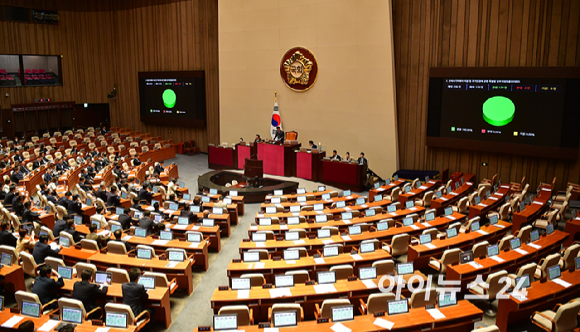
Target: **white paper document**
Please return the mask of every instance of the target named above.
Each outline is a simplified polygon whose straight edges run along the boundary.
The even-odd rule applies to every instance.
[[[366,289],[373,289],[378,287],[372,279],[362,280],[363,284],[368,288]]]
[[[349,207],[344,207],[344,210],[347,211],[351,211],[351,208]]]
[[[427,311],[433,318],[437,320],[438,319],[442,319],[446,318],[444,314],[439,311],[441,310],[437,309],[427,309]]]
[[[432,227],[428,222],[424,222],[421,224],[425,227]]]
[[[376,189],[376,191],[381,192],[385,190],[385,188],[380,188]]]
[[[180,262],[172,261],[174,262],[170,262],[165,266],[168,268],[175,268],[178,264]]]
[[[50,331],[60,323],[60,321],[58,320],[54,320],[50,319],[37,330],[40,331]]]
[[[273,298],[278,298],[286,296],[292,296],[292,294],[290,288],[286,287],[280,287],[282,288],[269,289],[270,297]]]
[[[280,225],[280,230],[288,230],[288,226],[286,225]]]
[[[558,278],[559,279],[555,279],[551,280],[553,282],[559,285],[565,287],[563,288],[568,288],[572,286],[572,284],[567,282],[563,280]]]
[[[479,269],[483,267],[484,266],[480,264],[473,261],[471,262],[467,263],[476,269]]]
[[[193,229],[194,231],[199,229],[202,227],[200,226],[196,225],[192,227],[192,231]]]
[[[344,241],[349,241],[351,240],[350,236],[346,235],[342,235],[344,236],[341,236]]]
[[[421,228],[413,224],[408,227],[410,227],[415,230],[419,230]]]
[[[198,248],[201,243],[202,242],[192,242],[189,247],[192,248]]]
[[[305,240],[296,240],[294,241],[293,241],[295,245],[305,244]]]
[[[481,230],[477,230],[477,234],[478,233],[482,235],[486,235],[490,234],[488,233],[487,232],[480,229]]]
[[[341,323],[335,323],[332,327],[331,325],[331,330],[333,330],[335,332],[349,332],[353,331],[349,328],[345,326]]]
[[[123,241],[127,241],[131,239],[133,237],[128,235],[126,237],[125,235],[122,239]]]
[[[279,332],[279,328],[264,328],[264,332]]]
[[[518,249],[515,249],[515,251],[522,255],[527,255],[528,253],[528,252],[520,248],[516,248]]]
[[[492,225],[495,227],[502,228],[502,229],[506,227],[503,225],[497,224]]]
[[[537,250],[541,249],[543,247],[541,246],[536,244],[530,243],[527,245]]]
[[[327,240],[322,240],[322,243],[326,245],[334,243],[334,240],[330,239],[325,239]]]
[[[320,257],[321,258],[314,258],[314,262],[317,264],[325,264],[325,262],[324,258]]]
[[[495,200],[499,200],[497,199],[499,198],[495,197],[491,196],[493,197],[489,197],[489,199]]]
[[[343,220],[343,223],[346,224],[351,224],[353,223],[349,220]]]
[[[491,259],[497,262],[501,263],[505,261],[504,259],[496,255],[497,256],[493,256],[489,257]]]
[[[155,240],[150,244],[154,246],[156,245],[163,246],[165,245],[170,241],[166,240]]]
[[[426,246],[426,247],[432,250],[437,248],[436,246],[430,243],[428,243],[424,245]]]
[[[258,226],[256,225],[254,226],[250,226],[250,230],[256,231],[258,228]]]
[[[487,205],[483,203],[479,203],[478,206],[487,207]]]
[[[175,225],[171,228],[174,229],[181,230],[185,230],[187,227],[187,225]]]
[[[316,285],[315,284],[314,289],[317,295],[318,294],[331,293],[336,292],[336,289],[334,285],[332,284],[323,284],[321,285]]]
[[[448,216],[446,216],[446,218],[452,220],[456,220],[456,218],[454,216],[450,215]]]
[[[377,318],[373,323],[375,325],[388,330],[391,330],[395,323],[381,318]]]
[[[363,260],[363,257],[358,254],[351,255],[351,257],[356,261]]]
[[[459,193],[453,192],[451,192],[451,195],[455,195],[455,196],[459,195]]]
[[[108,327],[100,327],[96,329],[95,332],[107,332],[111,329]]]
[[[421,186],[417,189],[424,190],[428,188],[425,186]]]
[[[256,242],[255,244],[256,248],[264,248],[266,246],[265,243],[266,242]]]
[[[250,290],[238,290],[237,293],[237,299],[248,299],[250,294]]]
[[[286,260],[286,262],[285,260],[286,264],[296,264],[296,260]]]
[[[256,269],[263,269],[265,267],[265,263],[263,262],[257,262],[255,263],[253,268]]]
[[[12,328],[24,318],[23,316],[13,316],[1,325],[3,327],[8,328]]]

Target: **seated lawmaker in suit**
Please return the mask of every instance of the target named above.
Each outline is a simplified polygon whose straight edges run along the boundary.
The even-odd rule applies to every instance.
[[[130,228],[132,224],[132,220],[133,221],[130,215],[130,208],[125,208],[123,212],[123,214],[120,214],[117,221],[121,224],[123,230],[126,230]]]
[[[37,294],[42,305],[44,305],[49,302],[57,299],[57,294],[58,290],[64,287],[64,282],[62,277],[48,265],[45,265],[40,268],[39,276],[35,280],[34,284],[32,287],[32,293]],[[54,309],[58,308],[58,303],[56,300],[55,302],[46,307],[45,309]],[[59,280],[55,280],[51,278],[54,274]]]
[[[154,170],[154,174],[159,176],[163,171],[164,173],[164,161],[162,160],[155,166]]]
[[[111,236],[103,236],[96,233],[97,229],[96,225],[92,224],[89,227],[90,234],[86,235],[86,239],[91,240],[95,240],[99,246],[99,248],[100,248],[104,247],[109,240]]]
[[[148,235],[152,234],[154,222],[151,218],[150,220],[150,213],[149,211],[145,211],[143,214],[143,216],[139,221],[139,227],[147,230],[147,235]]]
[[[279,125],[276,129],[275,137],[274,138],[274,142],[284,143],[285,137],[284,132],[280,129]]]
[[[67,212],[68,214],[72,214],[83,215],[82,204],[80,201],[79,195],[77,194],[76,194],[72,196],[72,200],[68,201]]]
[[[144,304],[149,298],[148,294],[143,285],[136,283],[141,275],[141,269],[134,267],[129,270],[129,275],[130,283],[123,283],[122,286],[123,304],[129,305],[136,318],[140,314],[145,310],[149,311],[151,317],[153,317],[154,310],[150,308],[145,309]]]
[[[113,186],[110,191],[107,195],[106,205],[109,206],[116,206],[120,205],[121,198],[117,195],[117,188]]]
[[[317,144],[316,146],[312,140],[309,141],[309,145],[310,147],[308,148],[312,150],[317,149]]]
[[[365,159],[365,155],[362,151],[360,155],[360,156],[357,161],[358,161],[359,166],[360,165],[367,164],[368,162],[366,158]]]
[[[6,221],[1,222],[0,241],[0,245],[4,245],[12,247],[16,247],[17,243],[17,238],[11,233],[9,229],[10,227],[10,223]]]
[[[110,240],[120,242],[122,242],[123,243],[127,252],[129,252],[133,249],[131,245],[126,241],[122,241],[123,235],[122,231],[118,229],[113,233],[113,238],[112,236]]]
[[[31,211],[31,202],[27,200],[24,204],[24,210],[22,216],[22,223],[31,223],[35,221],[39,216],[39,214]]]
[[[103,284],[99,285],[92,283],[92,270],[86,269],[81,272],[81,281],[76,282],[73,287],[72,298],[81,301],[87,313],[98,307],[96,301],[99,297],[100,298],[107,296],[108,286]]]
[[[48,235],[42,234],[39,238],[34,247],[32,254],[35,260],[36,264],[41,264],[45,262],[45,258],[50,256],[51,257],[55,257],[59,258],[59,252],[62,247],[60,244],[58,250],[53,250],[48,243]]]
[[[340,155],[338,155],[336,150],[333,150],[333,154],[330,159],[332,160],[336,160],[341,161],[342,159]]]
[[[256,134],[256,136],[254,142],[255,143],[261,143],[263,141],[260,135]]]
[[[352,159],[350,156],[350,153],[348,152],[347,151],[344,159],[345,160],[349,162],[353,160]]]

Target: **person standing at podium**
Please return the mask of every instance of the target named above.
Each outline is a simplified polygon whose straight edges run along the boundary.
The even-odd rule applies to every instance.
[[[359,165],[367,164],[368,162],[366,158],[365,159],[365,154],[362,152],[361,151],[360,156],[357,161]]]
[[[310,149],[312,150],[317,149],[317,147],[312,140],[309,141]]]
[[[284,141],[284,132],[280,129],[279,125],[277,128],[276,126],[276,131],[274,139],[274,143],[275,142],[283,143]]]
[[[336,160],[341,161],[342,159],[340,155],[338,155],[336,150],[333,150],[333,154],[331,158],[329,159],[334,160]]]

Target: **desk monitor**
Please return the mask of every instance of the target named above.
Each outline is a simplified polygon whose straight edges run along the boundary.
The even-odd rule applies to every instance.
[[[201,242],[202,240],[202,234],[196,233],[187,233],[187,241],[190,242]]]
[[[407,193],[411,192],[411,186],[406,186],[405,189],[405,193]]]
[[[231,281],[231,286],[232,290],[247,290],[251,289],[251,279],[249,278],[232,278]]]
[[[477,205],[481,203],[481,198],[480,196],[476,196],[474,199],[474,204]]]
[[[10,266],[12,265],[12,261],[13,257],[11,254],[8,254],[3,252],[2,254],[1,252],[0,263],[5,266]]]
[[[163,217],[162,216],[162,215],[155,213],[151,213],[152,216],[154,216],[154,222],[157,223],[161,222]]]
[[[426,222],[427,222],[431,221],[435,219],[435,214],[434,212],[430,212],[426,214],[425,217]]]
[[[388,221],[379,221],[381,222],[377,223],[377,230],[379,231],[388,230],[389,228]]]
[[[217,215],[221,215],[225,214],[223,212],[223,208],[221,207],[213,207],[212,210],[212,214]]]
[[[349,220],[353,219],[352,212],[342,212],[341,215],[341,219],[344,220]]]
[[[377,277],[377,272],[376,267],[362,267],[360,268],[359,269],[359,279],[361,280],[372,279],[376,279]]]
[[[318,186],[318,192],[321,192],[326,191],[326,187],[324,186]]]
[[[576,257],[575,260],[575,270],[580,270],[580,257]]]
[[[437,199],[440,199],[442,196],[442,192],[441,191],[437,191],[436,194]]]
[[[59,245],[63,245],[61,246],[68,248],[70,247],[70,239],[68,237],[60,236],[59,239]],[[114,232],[113,227],[113,226],[117,226],[116,225],[112,225],[112,232]],[[118,227],[120,227],[119,225]]]
[[[137,283],[143,285],[146,290],[153,289],[155,289],[155,277],[151,276],[140,276]]]
[[[548,268],[548,280],[552,280],[558,278],[560,278],[561,274],[560,266],[559,265],[555,265],[553,266]]]
[[[299,250],[295,250],[289,249],[291,250],[284,250],[283,255],[284,255],[284,259],[285,261],[290,260],[299,260],[300,258],[300,252]],[[286,234],[288,234],[287,232]]]
[[[480,225],[479,221],[475,221],[471,223],[471,232],[475,232],[479,230],[480,229]]]
[[[351,190],[344,190],[342,193],[344,198],[345,197],[351,196]]]
[[[244,263],[251,262],[259,262],[260,260],[260,253],[258,252],[243,252],[243,261]]]
[[[282,196],[284,195],[283,190],[274,190],[273,196]]]
[[[273,319],[272,319],[274,328],[275,327],[281,327],[296,326],[298,321],[297,316],[297,312],[295,311],[285,311],[281,312],[277,312],[273,313]]]
[[[227,197],[223,199],[223,203],[225,203],[227,205],[231,205],[232,203],[232,199],[228,197]]]
[[[375,182],[374,185],[375,190],[376,189],[380,188],[380,182]]]
[[[360,197],[356,199],[356,203],[354,203],[358,206],[366,204],[364,203],[366,202],[364,197]]]
[[[259,218],[259,225],[262,226],[271,226],[272,224],[272,219],[270,218]]]
[[[448,206],[450,207],[446,207],[444,210],[444,212],[445,216],[449,216],[453,214],[453,210],[452,207]]]
[[[330,200],[331,198],[330,194],[328,193],[326,193],[322,195],[321,198],[323,200]]]
[[[201,211],[201,207],[197,205],[194,205],[190,206],[190,212],[196,213],[200,213]]]
[[[375,243],[373,242],[366,242],[360,244],[360,251],[361,253],[365,253],[374,252],[375,250]]]
[[[361,226],[359,225],[352,225],[354,226],[349,226],[348,229],[349,235],[357,235],[362,233]]]
[[[293,205],[289,207],[289,211],[292,213],[299,213],[301,210],[301,206],[297,205]]]
[[[57,273],[64,279],[72,279],[73,268],[69,267],[58,266],[57,269]]]
[[[414,273],[414,269],[413,262],[409,262],[411,263],[401,263],[397,264],[397,275],[403,275],[410,274]]]
[[[346,206],[346,202],[344,201],[339,201],[337,202],[336,203],[336,208],[344,208]]]
[[[281,204],[281,198],[279,197],[272,197],[271,200],[271,204]]]
[[[124,214],[124,209],[119,207],[117,207],[116,210],[116,214],[119,215],[120,215]]]
[[[315,218],[316,223],[324,223],[328,221],[327,219],[327,215],[323,214],[324,215],[316,215]]]
[[[456,292],[447,292],[443,291],[445,292],[440,292],[438,295],[438,307],[441,308],[452,306],[457,304]]]
[[[208,196],[202,196],[201,199],[202,203],[209,203],[210,201],[210,197]]]
[[[333,307],[331,311],[331,316],[332,322],[337,322],[354,320],[354,312],[353,305],[349,305],[347,306],[343,306]]]
[[[539,240],[539,231],[537,230],[533,230],[530,234],[530,240],[531,242],[535,242],[535,241]]]
[[[385,181],[385,185],[389,185],[391,183],[391,179],[389,178],[388,177]]]
[[[494,214],[491,217],[490,215],[489,221],[490,219],[490,224],[493,225],[497,224],[499,220],[499,219],[498,215]]]
[[[173,236],[172,231],[160,231],[160,238],[161,240],[165,240],[169,241],[173,239]]]
[[[89,198],[87,198],[85,202],[85,205],[90,206],[92,206],[92,200]]]
[[[413,224],[414,222],[413,217],[407,217],[403,219],[403,225],[405,226],[409,226]]]
[[[154,186],[152,189],[153,194],[154,193],[158,193],[158,188],[159,190],[158,186]]]
[[[277,207],[273,206],[269,206],[265,209],[266,214],[276,214],[277,212]]]
[[[82,223],[82,217],[78,215],[74,215],[74,221],[75,225],[81,225]]]
[[[40,314],[41,307],[40,303],[31,302],[23,300],[21,306],[21,314],[23,315],[32,317],[39,318],[41,313]]]
[[[304,188],[297,188],[297,194],[304,194],[306,193],[306,189]]]
[[[419,238],[420,242],[421,246],[422,245],[426,244],[431,243],[431,235],[429,234],[421,234]]]
[[[419,180],[416,184],[416,188],[419,188],[423,185],[421,181]]]
[[[383,199],[382,195],[375,195],[373,199],[374,202],[378,202],[382,200]]]
[[[390,205],[388,206],[387,207],[387,212],[390,213],[396,212],[397,208],[396,205]]]
[[[521,201],[523,202],[520,202],[519,206],[520,210],[521,211],[525,210],[525,202]]]
[[[21,226],[19,227],[26,229],[27,233],[27,235],[30,235],[31,233],[32,228],[33,230],[33,225],[31,224],[21,224]],[[75,222],[76,224],[76,220],[75,218]],[[81,218],[81,222],[82,224],[82,220]]]
[[[110,272],[98,271],[95,274],[95,283],[98,284],[106,284],[110,285],[111,283],[112,274]]]
[[[276,288],[287,287],[294,287],[294,276],[292,275],[276,275],[275,278],[275,286]]]
[[[297,202],[301,203],[305,203],[307,201],[307,197],[305,196],[297,196]]]
[[[450,228],[446,230],[447,236],[448,239],[452,238],[458,235],[457,230],[456,228]]]
[[[469,250],[469,251],[462,252],[460,255],[460,262],[463,264],[465,264],[473,261],[474,259],[473,251]]]
[[[550,235],[554,232],[555,228],[554,230],[554,225],[552,224],[548,224],[546,228],[546,231],[548,235]]]
[[[287,224],[290,225],[299,225],[300,221],[300,218],[298,216],[294,216],[292,217],[288,217],[287,220]]]
[[[499,254],[499,247],[496,243],[495,245],[491,245],[487,246],[487,256],[490,257],[495,256]]]
[[[218,194],[218,190],[214,188],[210,188],[209,190],[209,194],[212,195],[216,195]]]
[[[178,184],[179,187],[181,188],[185,188],[185,183],[182,181],[181,180]]]
[[[152,254],[151,250],[147,249],[137,249],[137,252],[136,257],[140,259],[145,259],[149,260],[152,258]]]
[[[179,205],[176,203],[170,203],[169,206],[169,210],[176,211],[179,209]]]
[[[127,199],[127,196],[128,198],[127,192],[122,192],[121,195],[122,200],[123,199]]]
[[[525,289],[530,288],[531,285],[530,278],[529,274],[525,274],[520,277],[517,277],[516,280],[516,289]]]
[[[213,318],[213,331],[238,330],[237,314],[232,314],[234,315],[214,315]]]
[[[266,234],[267,233],[252,233],[252,242],[265,242],[267,237]]]
[[[105,319],[105,326],[108,327],[118,328],[122,329],[126,329],[127,327],[127,314],[112,312],[106,312]]]
[[[332,246],[324,246],[323,251],[323,256],[326,257],[334,257],[339,255],[339,251],[338,246],[334,245]]]
[[[238,192],[237,190],[235,191],[230,190],[229,192],[229,196],[233,197],[237,197],[238,196]]]
[[[285,240],[288,241],[295,241],[299,240],[300,236],[300,233],[298,232],[291,232],[287,231],[289,232],[285,232]]]
[[[322,204],[314,204],[313,209],[315,211],[323,211],[324,209],[324,205]]]
[[[409,311],[408,303],[406,299],[402,299],[404,300],[396,300],[388,301],[387,304],[387,312],[388,316],[397,314],[408,313]]]
[[[375,216],[376,214],[376,210],[374,209],[369,209],[365,210],[365,216],[368,217]]]
[[[331,237],[331,233],[330,229],[320,229],[318,230],[317,231],[317,237],[320,239],[324,238],[328,238]]]
[[[510,240],[510,244],[511,250],[513,250],[517,249],[521,247],[521,243],[520,238],[515,238]]]
[[[188,225],[189,223],[189,218],[187,217],[178,217],[177,224],[180,225]]]
[[[134,235],[137,237],[145,238],[147,235],[147,229],[141,228],[135,228],[134,231]]]
[[[414,206],[414,201],[410,200],[409,200],[405,202],[406,209],[410,209],[414,207],[415,205]]]
[[[214,227],[215,223],[215,219],[203,218],[202,222],[202,226],[205,227]]]
[[[135,211],[134,214],[134,219],[140,219],[142,216],[143,215],[142,212],[138,211]]]
[[[4,307],[4,296],[0,296],[0,312],[3,311]]]
[[[318,284],[332,284],[336,282],[336,278],[335,271],[327,271],[323,272],[318,272],[317,275]]]
[[[183,198],[181,198],[185,201],[190,201],[191,199],[191,194],[183,194]]]
[[[182,262],[185,260],[184,252],[180,250],[169,250],[167,251],[168,255],[168,259],[169,261]]]

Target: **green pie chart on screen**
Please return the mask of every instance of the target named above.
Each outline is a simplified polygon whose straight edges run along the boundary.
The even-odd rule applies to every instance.
[[[176,95],[174,91],[170,89],[166,89],[163,93],[162,96],[163,102],[166,108],[173,108],[176,104]]]
[[[513,119],[515,114],[515,106],[513,102],[508,98],[501,96],[496,96],[490,98],[485,101],[482,108],[483,110],[483,117],[486,122],[491,125],[496,127],[508,125]]]

